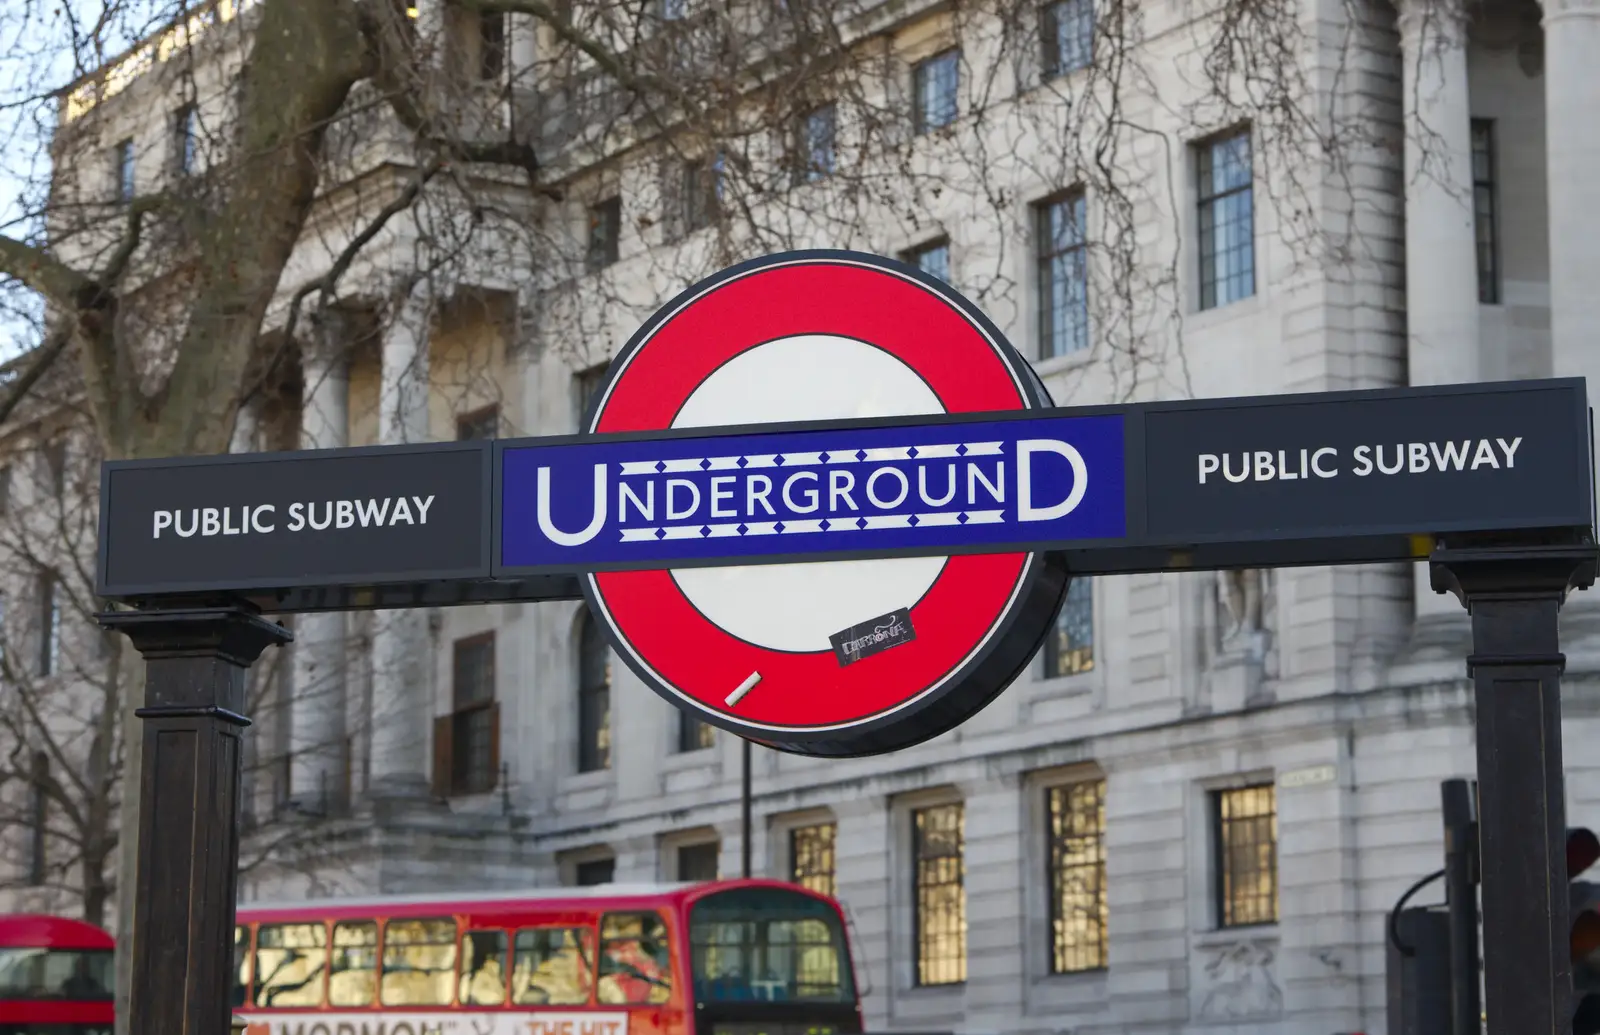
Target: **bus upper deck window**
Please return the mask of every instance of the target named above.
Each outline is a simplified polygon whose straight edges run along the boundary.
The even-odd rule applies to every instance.
[[[447,919],[391,920],[385,926],[380,998],[383,1005],[450,1005],[454,991],[456,964],[457,933],[455,921]]]
[[[592,928],[554,927],[550,928],[524,928],[517,932],[515,942],[515,960],[512,975],[512,1002],[517,1005],[579,1005],[588,1003],[592,984]]]
[[[255,959],[255,1005],[265,1007],[322,1006],[324,978],[327,959],[326,930],[324,924],[296,924],[264,925],[258,929]]]
[[[245,925],[237,925],[235,929],[235,940],[233,974],[233,986],[231,994],[231,1005],[236,1008],[246,1006],[248,999],[250,956],[250,931]]]
[[[666,926],[659,914],[652,912],[606,914],[602,922],[598,993],[601,1004],[659,1004],[667,1002],[671,993],[670,952]]]
[[[459,995],[461,1005],[501,1005],[505,1002],[507,978],[506,968],[507,938],[504,930],[468,931],[462,938]]]
[[[377,926],[375,921],[348,921],[335,924],[333,931],[333,950],[330,968],[328,1003],[337,1007],[370,1006],[374,999],[377,968]]]

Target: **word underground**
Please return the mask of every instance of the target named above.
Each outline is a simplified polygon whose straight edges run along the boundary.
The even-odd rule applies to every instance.
[[[284,530],[289,532],[392,526],[400,524],[427,525],[428,512],[437,497],[430,495],[425,498],[416,496],[358,500],[346,499],[315,502],[294,502],[287,506]],[[277,504],[248,505],[209,507],[153,511],[153,539],[160,539],[165,531],[183,538],[274,533],[278,529]]]
[[[1392,455],[1387,445],[1359,445],[1352,450],[1349,473],[1360,478],[1377,473],[1385,475],[1469,470],[1513,468],[1522,437],[1444,442],[1418,442],[1394,444]],[[1293,480],[1315,477],[1329,480],[1341,474],[1339,451],[1329,446],[1316,449],[1284,450],[1198,455],[1198,484],[1219,473],[1229,482]]]

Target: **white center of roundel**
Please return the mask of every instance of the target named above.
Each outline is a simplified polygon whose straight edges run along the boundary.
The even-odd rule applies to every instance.
[[[935,393],[909,366],[884,351],[856,340],[828,335],[800,335],[767,343],[744,352],[713,372],[688,398],[672,425],[677,428],[932,414],[945,412]],[[707,619],[734,636],[761,647],[788,652],[831,651],[830,635],[917,602],[936,580],[946,561],[942,556],[867,560],[677,569],[671,573],[683,594]]]

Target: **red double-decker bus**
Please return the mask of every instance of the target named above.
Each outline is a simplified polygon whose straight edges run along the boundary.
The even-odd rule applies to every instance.
[[[47,915],[0,915],[0,1035],[111,1035],[114,1017],[113,939],[98,927],[79,921]]]
[[[836,901],[801,887],[771,880],[732,880],[695,884],[600,886],[517,893],[389,897],[240,907],[236,931],[235,1010],[251,1035],[850,1035],[863,1029],[845,921]]]

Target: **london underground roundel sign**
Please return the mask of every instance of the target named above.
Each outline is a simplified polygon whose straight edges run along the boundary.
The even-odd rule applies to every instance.
[[[715,725],[782,750],[837,758],[908,747],[952,729],[984,707],[1014,679],[1045,637],[1068,584],[1063,564],[1044,553],[1004,553],[601,572],[584,576],[586,597],[626,662],[659,694]],[[687,290],[652,317],[618,355],[585,420],[585,432],[599,434],[1037,409],[1050,403],[1025,361],[977,309],[942,282],[906,265],[862,253],[817,251],[777,254],[731,268]],[[716,457],[742,480],[756,514],[766,492],[784,501],[791,534],[823,521],[792,521],[797,510],[852,516],[868,502],[917,493],[944,508],[939,520],[982,522],[985,472],[978,460],[991,444],[951,442],[919,467],[915,477],[872,478],[867,451],[847,448],[805,456]],[[728,525],[727,535],[784,534],[784,523]],[[972,510],[948,514],[952,494],[973,493]]]

